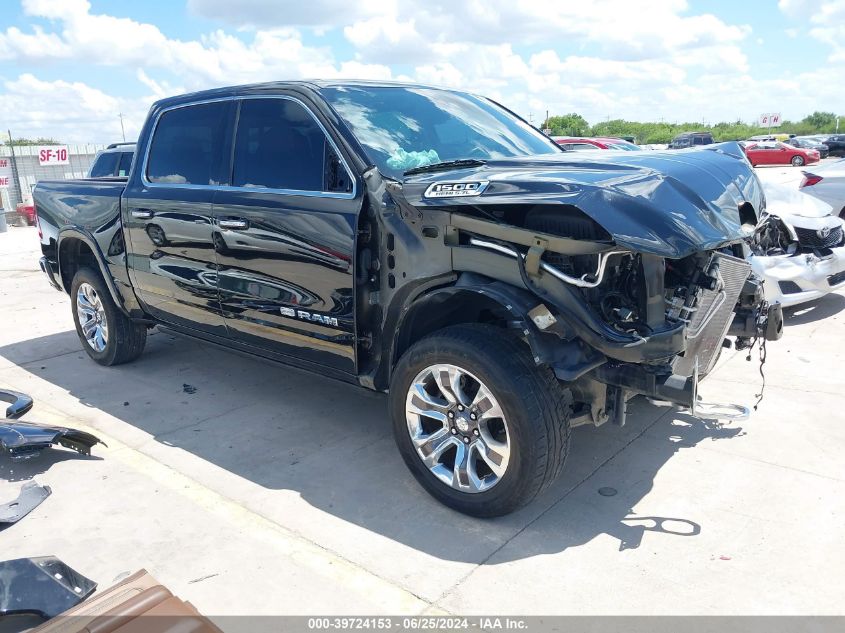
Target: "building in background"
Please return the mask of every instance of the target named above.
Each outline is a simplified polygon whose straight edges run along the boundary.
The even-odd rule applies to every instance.
[[[15,146],[11,148],[6,145],[0,146],[0,159],[10,160],[10,173],[15,175],[9,177],[7,186],[0,186],[0,196],[5,212],[14,211],[18,204],[30,201],[32,189],[39,180],[56,180],[85,177],[97,152],[105,148],[105,145],[94,144],[42,146]],[[52,154],[41,154],[41,150],[52,150]],[[15,152],[12,160],[12,148]],[[66,153],[59,152],[63,148]]]

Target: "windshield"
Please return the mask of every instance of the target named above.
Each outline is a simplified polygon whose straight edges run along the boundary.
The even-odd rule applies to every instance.
[[[383,174],[398,179],[409,169],[446,161],[465,159],[483,160],[544,154],[556,154],[561,151],[550,139],[506,111],[485,99],[466,94],[431,88],[350,86],[323,88],[321,93],[350,128],[370,159]]]

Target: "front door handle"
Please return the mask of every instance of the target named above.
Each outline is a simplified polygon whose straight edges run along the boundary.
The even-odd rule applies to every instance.
[[[218,225],[221,229],[236,230],[244,230],[248,229],[249,225],[248,221],[246,219],[238,218],[223,218],[218,220]]]
[[[151,209],[133,209],[131,212],[132,217],[139,219],[150,219],[153,217],[154,213]]]

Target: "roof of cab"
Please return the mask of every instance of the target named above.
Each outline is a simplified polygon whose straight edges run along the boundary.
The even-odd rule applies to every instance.
[[[272,94],[279,91],[294,88],[306,88],[318,93],[323,88],[350,87],[384,87],[421,88],[450,91],[451,89],[410,82],[362,80],[312,80],[288,80],[221,87],[168,97],[156,102],[154,107],[164,107],[202,100],[209,100],[246,95]]]

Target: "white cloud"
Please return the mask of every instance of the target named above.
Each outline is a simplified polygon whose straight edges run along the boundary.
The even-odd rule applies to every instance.
[[[112,141],[121,138],[119,113],[123,113],[128,138],[134,138],[143,122],[151,98],[138,100],[124,101],[80,82],[56,81],[43,81],[28,73],[20,75],[17,79],[6,81],[0,94],[0,111],[4,112],[4,121],[16,136],[39,137],[56,137],[65,142],[99,142]]]
[[[526,0],[356,0],[312,0],[306,4],[273,0],[185,0],[190,11],[226,25],[194,39],[176,39],[154,24],[93,12],[88,0],[21,0],[24,13],[34,19],[33,26],[0,29],[0,58],[25,71],[59,61],[73,61],[83,80],[99,66],[112,65],[143,87],[144,99],[123,99],[78,82],[45,82],[28,73],[6,84],[0,98],[17,105],[14,123],[28,136],[48,132],[68,140],[114,141],[120,131],[116,113],[122,110],[133,134],[138,131],[150,102],[166,95],[220,85],[309,77],[413,80],[464,89],[489,96],[524,115],[578,111],[594,122],[608,117],[646,120],[753,119],[760,111],[778,109],[786,116],[802,116],[816,109],[833,109],[845,100],[845,88],[820,63],[807,65],[818,70],[795,76],[788,82],[761,79],[752,69],[744,49],[759,39],[749,26],[730,23],[712,14],[698,13],[684,0],[561,2]],[[780,0],[779,6],[799,30],[831,45],[830,63],[845,61],[845,0]],[[39,91],[62,90],[61,108],[42,107],[22,92],[25,88]],[[327,43],[342,37],[351,51],[342,57]]]
[[[347,0],[311,0],[307,2],[280,2],[276,0],[188,0],[187,4],[190,11],[203,17],[220,20],[236,26],[263,27],[294,26],[307,26],[330,27],[349,19],[379,12],[378,3],[365,1],[351,2]]]
[[[778,6],[783,13],[792,19],[808,22],[815,26],[809,30],[809,35],[819,41],[830,46],[831,50],[828,61],[832,63],[845,63],[845,0],[779,0]],[[795,37],[790,31],[798,32],[794,29],[788,29],[786,34],[790,37]]]

